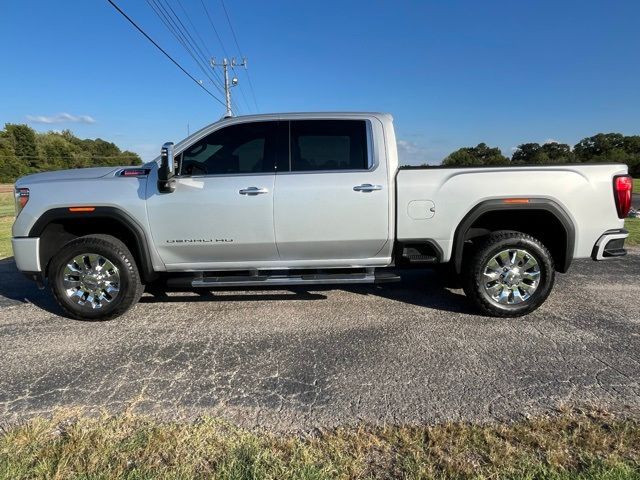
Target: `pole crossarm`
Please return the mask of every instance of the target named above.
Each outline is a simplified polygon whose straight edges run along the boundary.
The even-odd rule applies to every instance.
[[[212,68],[222,68],[223,74],[225,97],[225,104],[226,108],[225,117],[232,117],[233,115],[231,96],[231,88],[238,85],[238,80],[235,76],[230,83],[229,78],[229,68],[242,67],[247,68],[247,59],[243,57],[241,61],[239,61],[234,57],[228,60],[225,56],[220,63],[215,58],[211,58],[210,64]]]

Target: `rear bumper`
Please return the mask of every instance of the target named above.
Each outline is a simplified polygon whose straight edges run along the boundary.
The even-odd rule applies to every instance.
[[[623,229],[618,229],[614,230],[608,230],[598,239],[593,248],[591,258],[596,261],[614,258],[626,255],[627,252],[624,248],[624,242],[629,234],[627,230]]]
[[[29,273],[41,272],[39,249],[40,238],[17,237],[12,238],[12,247],[17,268],[22,272]]]

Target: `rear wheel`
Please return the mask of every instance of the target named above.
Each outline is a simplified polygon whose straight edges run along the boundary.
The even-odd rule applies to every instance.
[[[109,235],[91,235],[78,238],[68,243],[53,257],[48,271],[49,281],[54,297],[65,313],[74,318],[86,320],[107,320],[121,315],[138,301],[143,292],[143,288],[138,270],[132,255],[123,242]]]
[[[506,231],[492,233],[482,240],[463,268],[464,291],[468,297],[480,311],[487,315],[501,317],[515,317],[527,314],[535,310],[546,300],[553,286],[555,269],[552,256],[542,243],[529,235],[519,232]]]

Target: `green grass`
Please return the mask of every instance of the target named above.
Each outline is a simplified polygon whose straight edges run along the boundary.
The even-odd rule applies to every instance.
[[[3,188],[0,192],[0,259],[11,256],[12,255],[11,244],[11,227],[13,223],[15,210],[14,203],[13,194],[11,191],[7,192]]]
[[[629,218],[625,220],[625,227],[629,232],[629,236],[624,244],[627,246],[636,246],[640,245],[640,218]]]
[[[205,417],[195,422],[164,422],[127,413],[117,416],[88,416],[75,412],[58,413],[51,419],[37,418],[18,426],[6,429],[0,437],[0,478],[164,479],[173,478],[265,479],[458,478],[640,479],[640,423],[630,419],[619,419],[600,411],[564,410],[552,416],[542,416],[511,424],[478,425],[463,423],[449,423],[432,426],[345,427],[315,435],[278,435],[244,430],[219,419]]]
[[[636,193],[640,193],[640,179],[637,178],[633,180],[633,191]]]

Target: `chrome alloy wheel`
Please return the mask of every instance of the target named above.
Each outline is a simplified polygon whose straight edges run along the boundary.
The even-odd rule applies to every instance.
[[[120,277],[118,269],[112,262],[101,255],[92,253],[85,253],[76,256],[66,264],[63,274],[63,284],[66,295],[70,300],[82,307],[92,310],[99,309],[113,301],[119,295],[120,283]]]
[[[490,259],[486,265],[483,274],[483,280],[484,288],[489,297],[495,302],[502,305],[512,305],[526,302],[534,293],[538,287],[540,276],[540,268],[538,262],[534,256],[525,250],[519,249],[508,249],[500,252]]]

